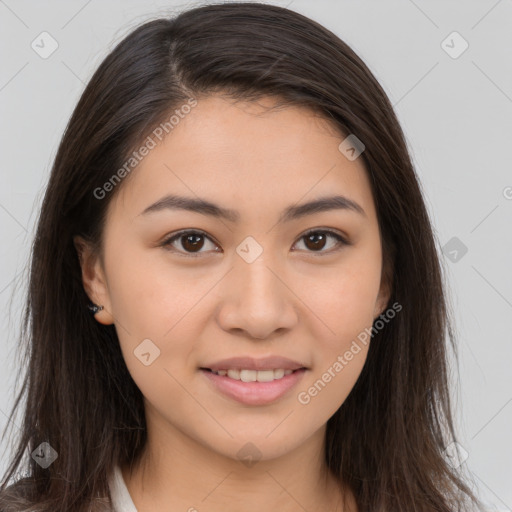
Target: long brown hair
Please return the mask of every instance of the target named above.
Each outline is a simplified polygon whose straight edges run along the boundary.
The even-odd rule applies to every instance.
[[[22,397],[27,396],[17,447],[0,489],[0,511],[108,511],[110,497],[107,479],[116,464],[123,466],[139,458],[147,440],[143,398],[125,366],[114,325],[101,325],[89,314],[73,237],[79,234],[100,249],[106,210],[122,183],[100,201],[94,191],[106,183],[151,130],[191,97],[204,97],[217,91],[243,100],[269,96],[280,98],[282,104],[313,107],[345,134],[355,134],[366,146],[361,156],[370,180],[382,237],[385,268],[392,283],[390,304],[398,302],[404,309],[374,335],[362,373],[347,399],[327,423],[325,460],[332,473],[353,490],[360,512],[450,512],[480,505],[459,471],[451,466],[442,452],[455,438],[448,383],[448,347],[457,352],[436,240],[402,131],[389,100],[370,70],[348,45],[321,25],[291,10],[263,3],[210,4],[182,12],[176,18],[148,21],[134,30],[105,58],[86,87],[74,111],[59,146],[44,197],[31,254],[28,293],[20,342],[28,360],[27,373],[11,414],[12,419]],[[27,456],[46,441],[59,455],[46,469]],[[16,470],[23,467],[27,476],[7,487]]]

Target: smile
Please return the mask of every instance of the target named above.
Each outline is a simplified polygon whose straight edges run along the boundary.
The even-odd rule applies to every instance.
[[[274,402],[288,394],[300,382],[307,370],[303,368],[292,370],[276,369],[262,370],[232,369],[215,371],[205,368],[200,368],[201,373],[205,376],[214,390],[231,399],[247,405],[266,405]]]
[[[226,376],[235,380],[240,380],[244,382],[269,382],[280,379],[287,375],[291,374],[294,371],[287,369],[281,369],[255,370],[245,369],[230,369],[226,370],[220,370],[218,371],[210,370],[220,376]]]

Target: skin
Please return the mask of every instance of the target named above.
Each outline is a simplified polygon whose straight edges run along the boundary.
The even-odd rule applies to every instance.
[[[345,509],[339,502],[344,492],[327,470],[323,458],[326,423],[348,396],[364,365],[368,344],[306,405],[299,403],[297,395],[314,384],[387,307],[390,286],[383,281],[381,238],[369,181],[361,157],[350,162],[337,148],[344,137],[329,122],[304,107],[289,107],[269,112],[264,107],[273,106],[275,98],[237,103],[217,95],[198,100],[198,104],[123,182],[109,205],[101,257],[97,257],[78,236],[75,242],[81,256],[84,288],[92,301],[105,307],[95,317],[100,324],[115,324],[126,365],[145,398],[148,444],[143,457],[133,470],[122,468],[126,485],[139,512],[171,510],[221,512],[292,511],[357,510],[349,488]],[[258,358],[276,354],[302,361],[309,367],[298,386],[273,403],[259,406],[241,404],[217,392],[199,369],[216,360],[245,354]],[[140,216],[142,211],[168,193],[202,198],[238,211],[241,219],[234,223],[194,212],[167,209]],[[337,194],[346,196],[363,207],[365,215],[341,209],[312,214],[283,224],[276,224],[280,214],[287,206]],[[160,244],[165,237],[185,228],[206,232],[196,253],[183,236],[173,241],[174,253]],[[352,245],[343,245],[330,236],[315,246],[303,236],[311,228],[330,229],[348,238]],[[161,354],[147,367],[132,353],[143,339],[151,339]],[[235,250],[250,235],[264,250],[252,264],[241,258]],[[240,462],[237,452],[248,442],[255,444],[262,458],[249,468]]]

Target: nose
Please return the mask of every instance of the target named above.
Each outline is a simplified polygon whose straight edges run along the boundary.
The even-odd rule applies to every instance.
[[[221,301],[217,309],[217,322],[225,331],[242,331],[249,337],[256,339],[266,339],[272,336],[274,332],[288,330],[295,326],[298,320],[296,304],[297,296],[285,272],[279,268],[272,268],[262,255],[252,263],[248,263],[242,259],[235,262],[234,267],[222,282]]]

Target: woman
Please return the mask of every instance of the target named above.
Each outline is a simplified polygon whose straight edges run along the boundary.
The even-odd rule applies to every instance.
[[[24,335],[31,355],[26,380],[27,403],[17,452],[3,481],[0,510],[91,511],[225,510],[428,511],[468,510],[479,503],[446,455],[456,445],[448,390],[446,333],[453,342],[435,238],[403,135],[388,98],[367,67],[345,43],[322,26],[290,10],[255,2],[196,7],[172,19],[149,21],[130,33],[105,59],[85,89],[61,141],[43,203],[33,250]],[[28,446],[32,457],[25,463],[29,476],[7,488]]]

